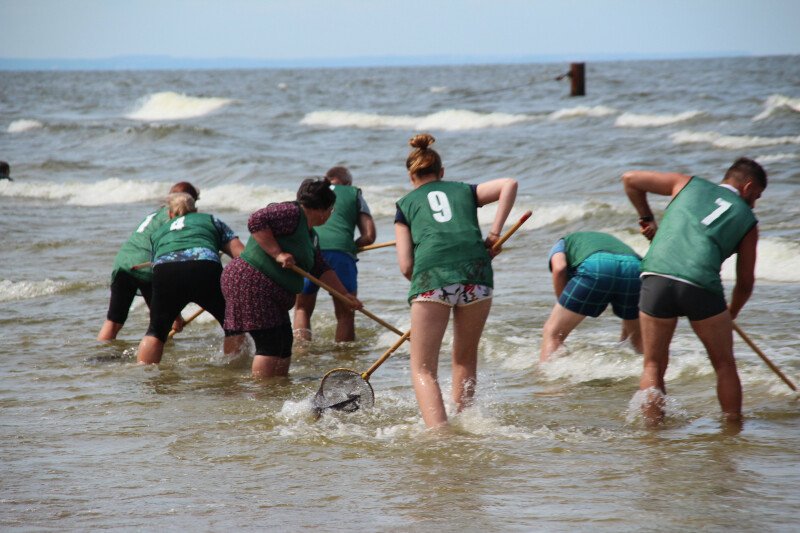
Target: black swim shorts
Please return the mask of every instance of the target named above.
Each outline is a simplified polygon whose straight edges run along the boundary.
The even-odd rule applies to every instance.
[[[691,321],[699,321],[716,315],[726,310],[727,306],[724,297],[689,283],[657,275],[646,275],[642,280],[639,304],[640,311],[657,318],[670,318],[685,316]]]

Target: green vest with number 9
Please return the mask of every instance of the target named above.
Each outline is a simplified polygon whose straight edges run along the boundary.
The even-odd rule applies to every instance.
[[[687,184],[670,202],[642,264],[642,273],[662,274],[685,280],[724,297],[724,293],[720,277],[721,263],[736,251],[743,237],[758,223],[748,204],[731,190],[695,176]]]
[[[493,286],[493,274],[490,256],[484,244],[478,222],[476,201],[470,185],[458,182],[435,181],[422,185],[399,200],[397,205],[409,224],[414,252],[414,263],[409,300],[420,293],[457,283]]]

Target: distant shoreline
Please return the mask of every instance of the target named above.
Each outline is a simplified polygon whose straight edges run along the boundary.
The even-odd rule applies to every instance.
[[[360,68],[489,65],[586,62],[636,61],[689,60],[694,59],[776,57],[780,56],[760,56],[742,52],[699,52],[682,54],[577,54],[506,56],[391,56],[331,58],[285,59],[212,58],[181,58],[166,56],[126,56],[90,59],[47,58],[42,59],[0,58],[0,71],[108,71],[171,70],[216,70]]]

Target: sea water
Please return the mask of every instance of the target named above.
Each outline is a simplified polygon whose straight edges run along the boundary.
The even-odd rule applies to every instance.
[[[721,425],[713,370],[686,320],[679,321],[667,374],[668,422],[659,430],[645,428],[635,401],[642,358],[619,340],[620,323],[610,312],[582,324],[569,336],[563,358],[538,364],[541,329],[555,300],[545,258],[553,242],[568,232],[588,229],[610,232],[644,254],[649,243],[637,232],[637,214],[623,193],[619,175],[633,168],[684,172],[718,181],[736,156],[754,157],[769,171],[769,186],[756,207],[760,230],[756,291],[736,321],[795,383],[800,382],[800,215],[800,61],[797,56],[587,64],[587,97],[570,98],[568,85],[554,81],[566,66],[554,64],[397,68],[214,71],[6,72],[0,78],[0,159],[10,161],[14,182],[0,181],[0,455],[0,525],[5,530],[185,529],[374,530],[794,530],[800,501],[800,406],[794,393],[737,337],[735,349],[744,389],[745,426],[738,432]],[[146,307],[138,297],[118,340],[104,345],[94,340],[107,311],[111,265],[120,245],[175,181],[188,180],[201,188],[199,209],[216,214],[247,240],[247,216],[267,203],[292,199],[300,181],[338,165],[348,165],[374,215],[380,242],[392,240],[395,201],[411,189],[404,165],[410,136],[425,130],[435,135],[447,179],[474,182],[514,176],[521,186],[508,226],[529,208],[534,214],[495,260],[495,299],[481,344],[477,402],[441,433],[424,429],[410,384],[407,344],[371,376],[377,404],[369,411],[309,416],[309,402],[326,370],[340,366],[365,371],[397,337],[360,314],[355,343],[333,344],[335,320],[329,298],[319,298],[311,345],[296,346],[289,378],[265,383],[251,380],[248,359],[230,368],[222,359],[222,328],[203,314],[167,345],[161,366],[136,366],[134,352],[148,321]],[[369,310],[404,331],[409,325],[406,284],[390,247],[360,255],[359,296]],[[443,390],[449,396],[450,331],[439,363]],[[722,267],[728,296],[735,279],[735,257]],[[482,207],[478,219],[487,231],[495,207]],[[658,215],[667,199],[651,198]]]

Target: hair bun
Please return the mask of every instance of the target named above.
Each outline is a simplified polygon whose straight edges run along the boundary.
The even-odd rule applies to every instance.
[[[435,138],[431,135],[427,133],[419,134],[412,137],[409,142],[410,146],[421,150],[425,150],[429,146],[435,142]]]

